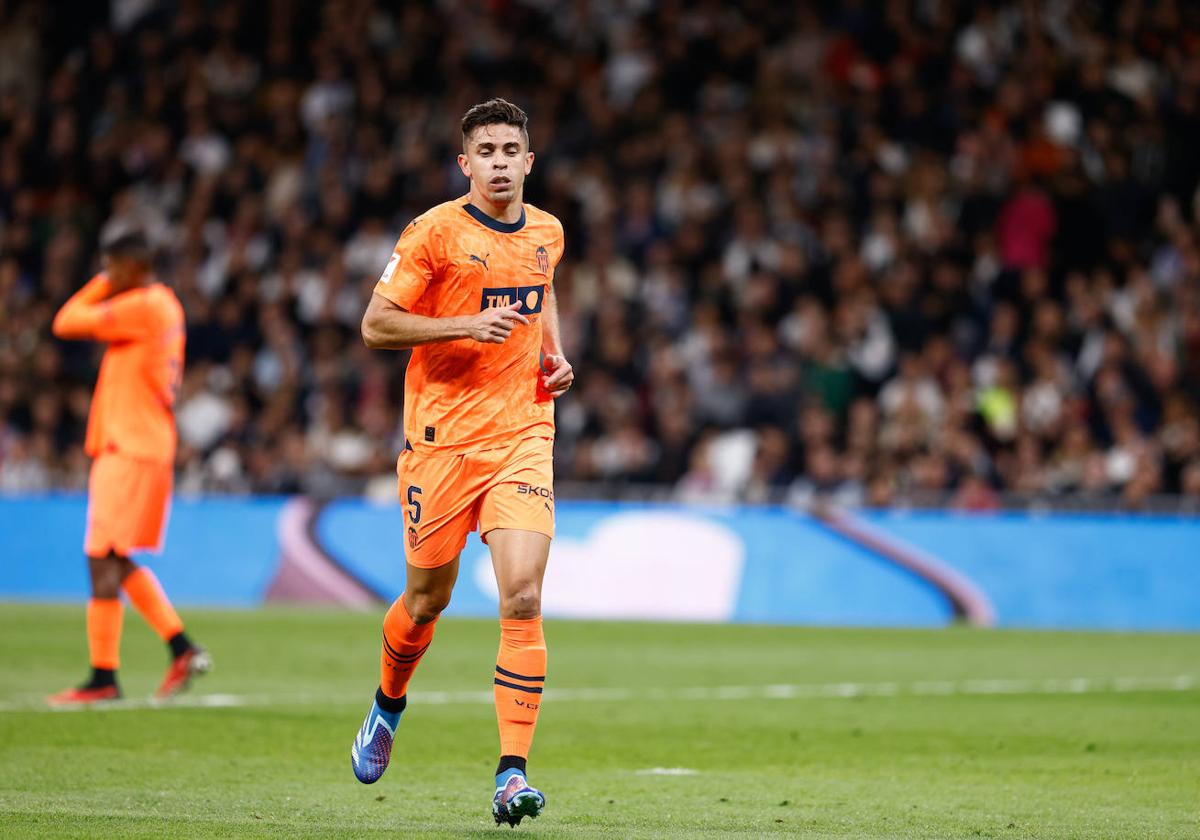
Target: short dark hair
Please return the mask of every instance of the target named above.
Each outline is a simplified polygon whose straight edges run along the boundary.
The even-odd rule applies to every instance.
[[[104,237],[101,243],[101,251],[103,255],[113,258],[129,258],[137,261],[145,265],[150,265],[152,261],[152,250],[147,236],[140,228],[130,227],[119,229]]]
[[[464,114],[461,124],[464,148],[469,137],[474,130],[484,126],[502,124],[515,126],[520,129],[527,149],[529,145],[529,137],[527,128],[528,116],[520,107],[502,98],[494,98],[473,106]]]

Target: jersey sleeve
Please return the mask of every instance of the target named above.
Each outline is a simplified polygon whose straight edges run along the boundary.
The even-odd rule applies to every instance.
[[[411,223],[400,236],[388,264],[374,287],[374,293],[382,296],[403,309],[410,310],[420,299],[434,279],[437,265],[433,238],[433,225],[427,220],[419,218]]]
[[[152,327],[152,313],[147,295],[139,290],[123,293],[108,299],[111,288],[105,276],[100,273],[68,300],[57,313],[51,329],[57,337],[69,339],[86,339],[110,342],[134,339],[145,335]]]
[[[551,277],[553,280],[553,274],[561,260],[565,252],[565,238],[563,226],[556,217],[554,220],[556,232],[556,236],[552,248],[552,254]]]

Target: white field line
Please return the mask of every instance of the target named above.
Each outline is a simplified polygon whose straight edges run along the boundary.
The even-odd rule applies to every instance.
[[[867,697],[1041,695],[1097,694],[1139,692],[1184,692],[1200,689],[1200,677],[1193,675],[1161,676],[982,679],[899,682],[847,682],[820,684],[776,684],[752,686],[717,686],[643,689],[636,691],[625,688],[547,688],[544,698],[551,702],[617,702],[637,699],[668,702],[689,701],[715,702],[720,701],[828,699]],[[368,704],[370,692],[351,694],[287,693],[275,694],[233,694],[221,693],[186,695],[172,699],[132,698],[95,704],[86,708],[97,711],[120,711],[150,709],[267,707]],[[421,705],[493,704],[492,691],[415,691],[410,694],[411,702]],[[41,697],[28,697],[0,702],[0,713],[80,711],[83,707],[50,708]]]

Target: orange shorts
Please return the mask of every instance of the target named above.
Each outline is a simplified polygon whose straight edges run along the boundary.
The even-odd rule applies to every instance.
[[[87,526],[84,547],[85,554],[94,557],[105,557],[111,552],[126,556],[137,550],[160,552],[168,515],[173,484],[173,468],[171,464],[141,460],[114,453],[104,453],[94,459],[89,476]]]
[[[406,562],[421,568],[436,568],[452,561],[464,548],[468,532],[478,529],[484,537],[493,529],[502,528],[533,531],[554,538],[554,506],[552,460],[553,439],[532,436],[501,448],[458,455],[424,455],[407,448],[398,459],[399,496],[404,509]]]

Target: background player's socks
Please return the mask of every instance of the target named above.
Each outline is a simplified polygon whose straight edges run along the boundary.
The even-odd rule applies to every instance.
[[[190,644],[184,635],[182,649],[176,649],[175,638],[182,636],[183,624],[153,572],[145,566],[140,566],[126,577],[122,585],[123,590],[135,608],[163,641],[171,645],[172,656],[180,656],[190,648]]]
[[[182,656],[196,647],[184,632],[180,631],[169,638],[167,642],[172,658],[176,658]]]
[[[398,699],[406,695],[408,683],[420,660],[431,642],[437,620],[421,625],[415,623],[408,611],[401,596],[392,605],[385,617],[383,625],[383,640],[381,648],[381,671],[380,690],[386,698]]]
[[[500,619],[501,636],[494,683],[494,698],[499,729],[502,755],[523,758],[528,756],[536,725],[546,673],[547,655],[541,616],[533,619]]]
[[[120,691],[116,683],[116,670],[119,665],[119,650],[122,626],[123,608],[119,599],[93,599],[88,600],[86,619],[89,652],[92,668],[91,678],[81,686],[64,690],[48,698],[49,704],[57,706],[77,705],[119,698]]]
[[[123,621],[123,605],[119,599],[103,599],[93,598],[88,601],[86,617],[90,662],[94,669],[114,671],[119,667],[119,653]]]
[[[112,669],[93,667],[90,679],[81,688],[87,689],[102,688],[108,687],[116,685],[116,672]]]

